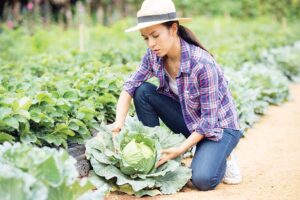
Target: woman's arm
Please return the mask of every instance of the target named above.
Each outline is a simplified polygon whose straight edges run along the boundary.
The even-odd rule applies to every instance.
[[[131,103],[132,98],[128,92],[124,90],[123,90],[120,95],[118,101],[116,109],[116,118],[115,122],[113,126],[112,132],[118,133],[120,131],[124,124],[125,120],[126,117]]]
[[[179,153],[180,153],[179,155],[184,153],[190,148],[196,144],[204,138],[204,135],[197,133],[199,132],[194,131],[182,144],[179,148]]]
[[[133,96],[136,89],[144,82],[153,76],[152,69],[152,65],[149,59],[151,50],[147,48],[147,52],[143,58],[141,63],[137,70],[135,71],[123,85],[123,89],[118,100],[117,106],[116,109],[116,119],[112,130],[114,133],[118,133],[124,125],[125,121],[131,102]]]
[[[184,153],[190,148],[196,144],[204,138],[204,135],[197,133],[199,132],[194,131],[179,147],[175,147],[163,150],[162,151],[163,155],[164,154],[159,161],[157,165],[157,167],[158,167],[163,164],[169,160],[173,159]]]

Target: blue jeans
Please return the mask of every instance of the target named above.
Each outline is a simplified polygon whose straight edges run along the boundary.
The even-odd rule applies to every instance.
[[[226,160],[237,144],[242,134],[240,131],[231,129],[224,129],[223,138],[219,141],[213,141],[205,138],[196,145],[196,150],[191,164],[192,172],[192,181],[194,186],[200,190],[205,191],[214,189],[222,180],[224,176],[226,167]],[[180,103],[167,96],[157,93],[155,85],[145,82],[138,88],[136,90],[133,97],[136,111],[139,120],[146,126],[152,127],[159,126],[159,118],[175,133],[182,133],[185,137],[189,137],[190,133],[185,124],[182,113]]]

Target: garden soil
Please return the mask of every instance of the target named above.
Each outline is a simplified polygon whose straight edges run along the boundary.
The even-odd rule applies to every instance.
[[[243,180],[241,184],[237,185],[233,185],[219,184],[215,190],[206,192],[200,191],[186,187],[180,192],[173,195],[164,195],[153,197],[147,197],[141,198],[147,200],[215,200],[279,200],[300,200],[300,84],[290,84],[291,97],[289,101],[279,106],[270,106],[267,112],[245,135],[240,141],[235,150],[238,158],[238,162],[243,176]],[[132,200],[140,198],[117,193],[112,193],[105,199],[110,200]]]

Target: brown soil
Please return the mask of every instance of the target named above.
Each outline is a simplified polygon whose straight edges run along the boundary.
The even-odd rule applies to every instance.
[[[185,187],[182,191],[173,195],[164,195],[153,197],[145,197],[142,199],[157,200],[192,200],[196,199],[215,200],[236,200],[250,199],[257,200],[261,199],[264,200],[300,200],[300,84],[295,84],[290,86],[291,96],[291,100],[280,106],[270,106],[266,114],[249,130],[241,140],[236,149],[238,160],[243,176],[243,182],[238,185],[226,185],[221,182],[215,190],[206,192],[198,191]],[[135,197],[113,193],[106,198],[109,200],[123,200],[140,199]]]

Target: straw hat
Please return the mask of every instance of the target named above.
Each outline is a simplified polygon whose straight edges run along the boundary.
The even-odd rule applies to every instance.
[[[176,14],[176,11],[175,6],[172,0],[144,0],[140,10],[137,13],[138,24],[134,27],[125,30],[125,32],[130,32],[135,31],[154,25],[159,24],[170,21],[188,22],[192,20],[191,18],[178,18]]]

